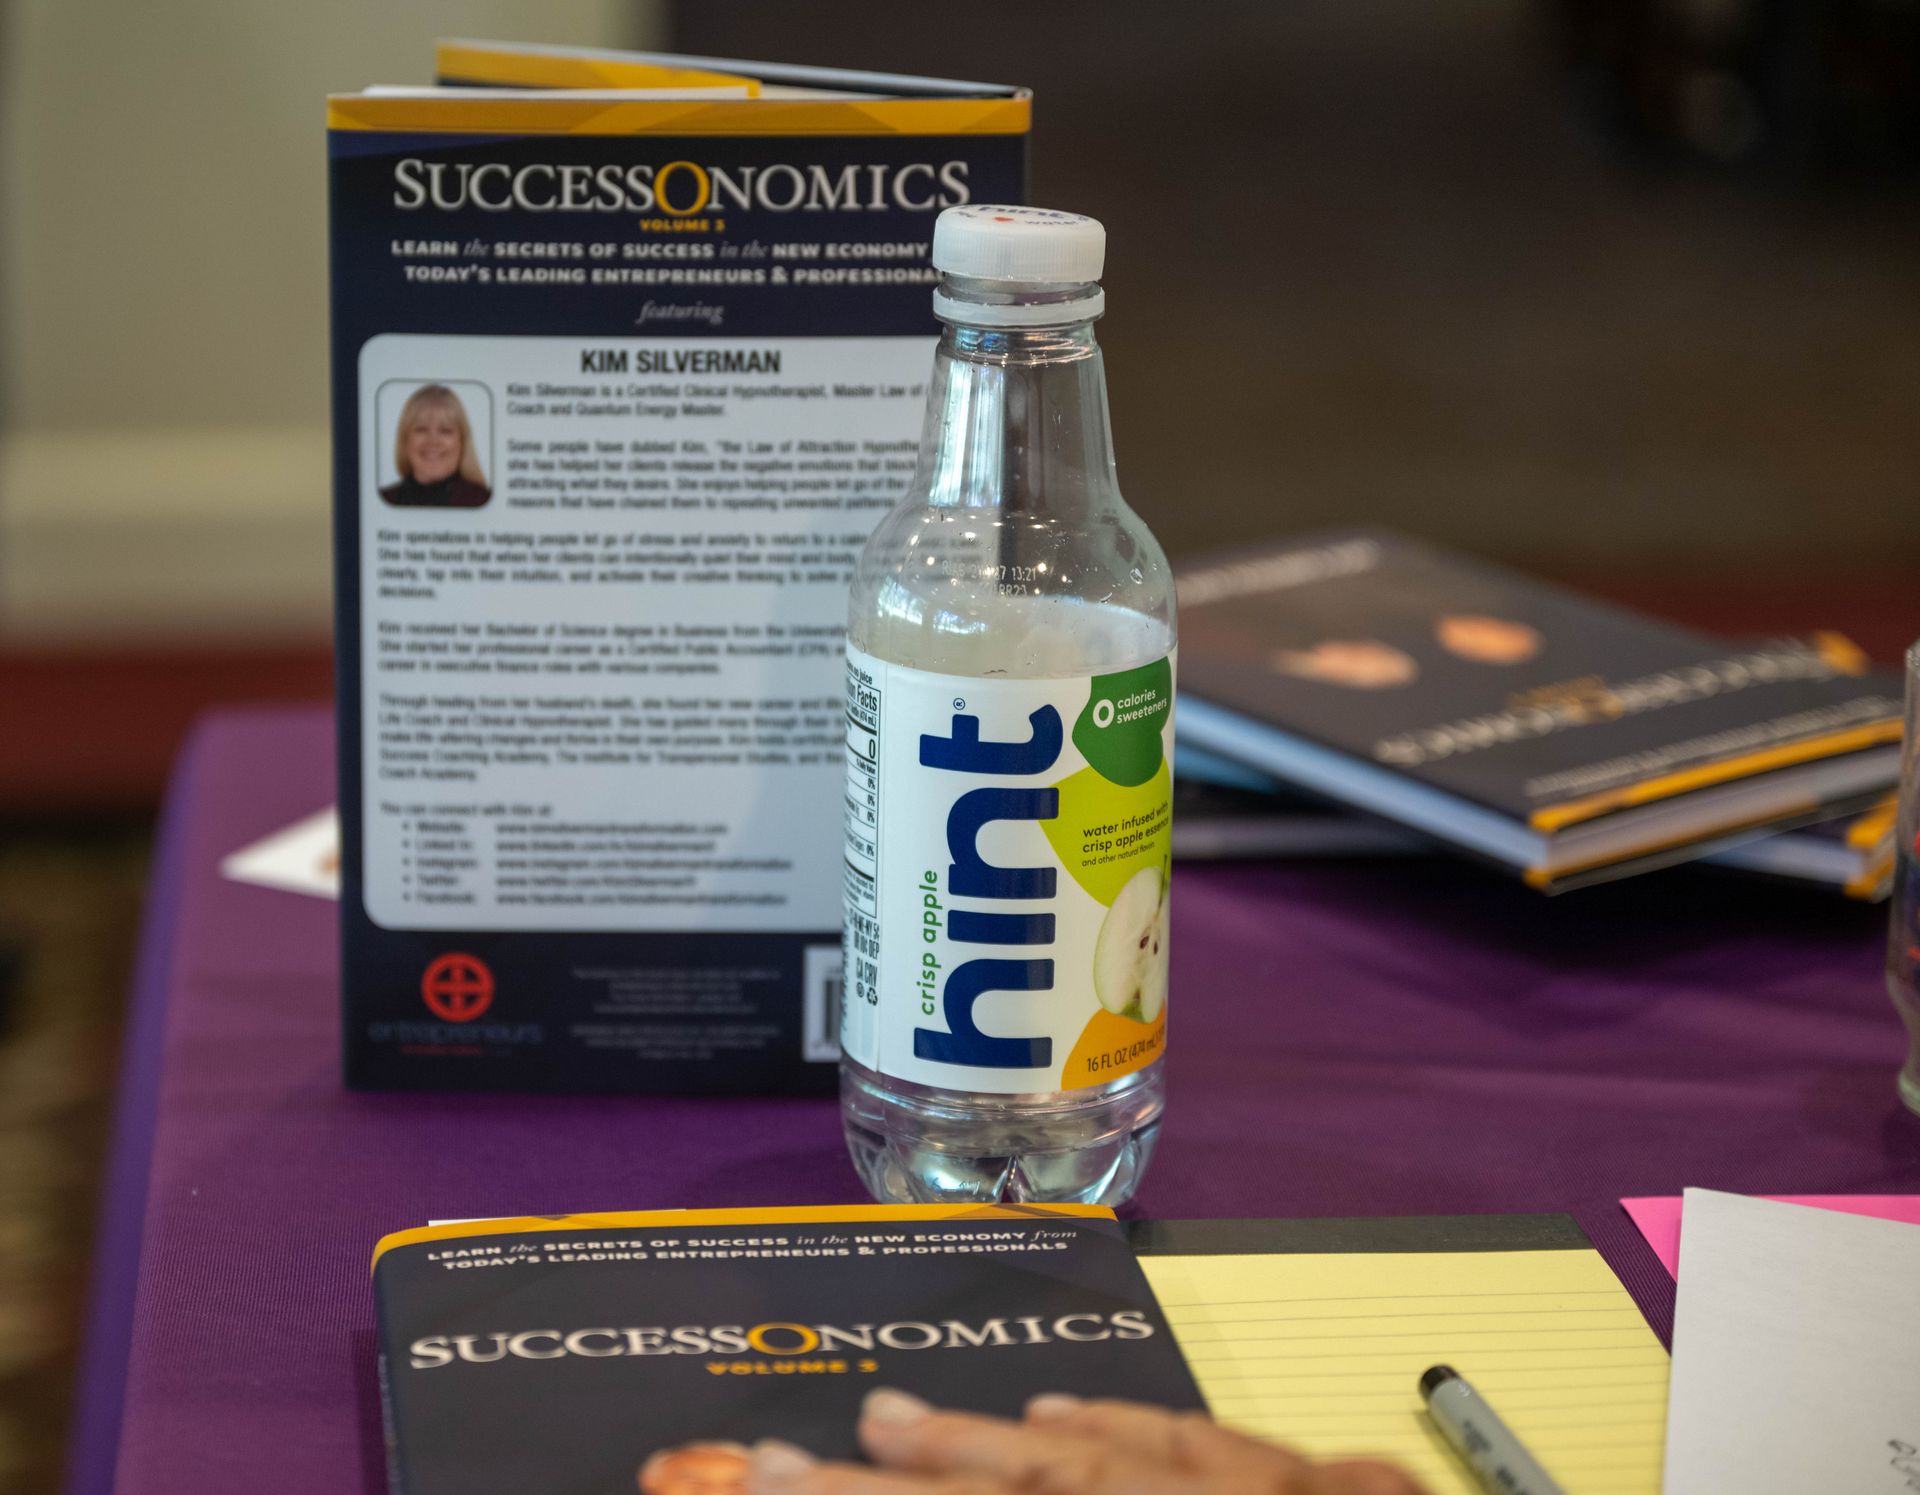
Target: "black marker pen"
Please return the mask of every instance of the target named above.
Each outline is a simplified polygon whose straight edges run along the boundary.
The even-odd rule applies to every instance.
[[[1429,1415],[1445,1438],[1487,1491],[1500,1495],[1564,1495],[1562,1488],[1525,1449],[1477,1391],[1451,1367],[1436,1364],[1423,1374],[1418,1384]]]

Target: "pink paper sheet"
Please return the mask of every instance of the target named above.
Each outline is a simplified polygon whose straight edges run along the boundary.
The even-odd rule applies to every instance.
[[[1663,1265],[1676,1280],[1682,1217],[1682,1199],[1677,1196],[1622,1199],[1621,1203]],[[1804,1196],[1759,1196],[1776,1201],[1920,1225],[1920,1195],[1808,1195]]]

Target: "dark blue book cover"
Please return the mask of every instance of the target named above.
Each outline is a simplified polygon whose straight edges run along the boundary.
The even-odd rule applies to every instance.
[[[848,579],[862,543],[910,479],[935,340],[929,243],[938,211],[957,202],[1024,202],[1030,97],[1019,88],[668,58],[460,41],[441,48],[440,75],[465,87],[336,96],[328,112],[344,1077],[352,1088],[680,1093],[831,1092],[836,1082],[842,907],[838,872],[845,731],[843,636]]]
[[[862,1396],[877,1385],[904,1389],[942,1406],[1017,1417],[1029,1397],[1051,1389],[1204,1410],[1205,1402],[1112,1212],[1088,1206],[865,1206],[556,1217],[419,1228],[383,1240],[374,1265],[393,1488],[411,1495],[631,1494],[673,1459],[695,1462],[710,1480],[744,1475],[745,1450],[762,1437],[788,1439],[823,1457],[859,1458],[853,1430]]]
[[[1524,869],[1542,886],[1635,858],[1686,856],[1724,836],[1840,810],[1884,791],[1894,775],[1901,706],[1896,688],[1866,673],[1865,656],[1837,634],[1737,644],[1678,627],[1390,531],[1349,529],[1207,557],[1179,567],[1181,740],[1326,797],[1378,813]]]

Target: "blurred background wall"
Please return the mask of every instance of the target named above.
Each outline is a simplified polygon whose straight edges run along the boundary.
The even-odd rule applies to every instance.
[[[324,95],[377,83],[431,82],[431,39],[440,34],[475,34],[599,45],[658,45],[662,18],[652,0],[418,0],[285,6],[214,0],[155,6],[119,1],[20,0],[4,9],[0,215],[0,635],[11,640],[263,634],[311,640],[328,630],[330,464],[327,411]]]
[[[1913,191],[1917,7],[1908,0],[1298,0],[1153,6],[977,0],[961,19],[934,26],[922,7],[828,7],[736,0],[676,8],[676,44],[688,50],[839,61],[1033,85],[1035,199],[1099,216],[1111,229],[1107,347],[1123,487],[1176,553],[1291,528],[1375,518],[1561,572],[1699,578],[1755,566],[1788,583],[1819,566],[1831,578],[1920,556],[1920,197]]]

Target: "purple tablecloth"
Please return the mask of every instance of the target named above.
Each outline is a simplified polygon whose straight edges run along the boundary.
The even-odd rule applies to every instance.
[[[1670,1320],[1672,1287],[1615,1200],[1698,1185],[1757,1192],[1920,1191],[1920,1126],[1893,1098],[1903,1041],[1877,974],[1883,914],[1821,893],[1690,871],[1548,900],[1474,870],[1438,861],[1182,869],[1176,906],[1169,1122],[1138,1212],[1161,1217],[1573,1211],[1663,1334]],[[328,803],[332,792],[330,721],[321,711],[226,714],[204,724],[179,765],[153,883],[105,1209],[71,1487],[79,1495],[327,1495],[383,1489],[367,1261],[378,1236],[434,1218],[587,1209],[814,1203],[856,1198],[831,1101],[354,1095],[339,1086],[333,906],[220,879],[219,857]]]

